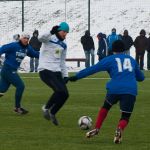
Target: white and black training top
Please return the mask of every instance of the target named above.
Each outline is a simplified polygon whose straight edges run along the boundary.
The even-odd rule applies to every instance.
[[[40,50],[39,63],[39,65],[38,70],[41,71],[45,69],[55,72],[60,71],[62,72],[63,77],[68,77],[68,73],[65,61],[66,57],[67,46],[65,42],[66,41],[60,41],[57,37],[56,35],[51,35],[50,31],[47,32],[40,35],[39,36],[39,41],[42,42],[42,46]]]

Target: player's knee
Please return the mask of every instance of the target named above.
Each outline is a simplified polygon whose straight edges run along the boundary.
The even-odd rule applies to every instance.
[[[103,108],[108,109],[106,110],[111,110],[109,109],[113,106],[110,104],[105,100],[104,105],[103,103]]]
[[[56,92],[60,95],[61,99],[65,99],[64,100],[68,99],[69,95],[68,91],[62,90]]]
[[[119,120],[124,120],[129,121],[131,114],[131,113],[122,112],[121,119]]]
[[[63,96],[65,100],[67,100],[69,96],[69,93],[66,91],[65,90],[62,94],[62,96]]]
[[[17,86],[17,89],[21,91],[24,91],[25,87],[25,85],[23,84],[21,84]]]

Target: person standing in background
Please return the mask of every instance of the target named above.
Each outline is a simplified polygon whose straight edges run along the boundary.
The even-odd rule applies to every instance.
[[[108,55],[112,55],[113,54],[112,50],[112,46],[113,42],[115,42],[117,40],[121,40],[121,36],[120,36],[116,34],[116,30],[114,27],[111,31],[111,34],[107,37],[108,51]]]
[[[85,33],[85,35],[81,37],[81,44],[82,44],[85,55],[86,60],[85,65],[86,68],[90,67],[90,55],[91,57],[91,65],[94,65],[95,61],[95,57],[94,52],[95,48],[93,39],[90,35],[90,34],[89,30],[86,30]]]
[[[14,42],[18,42],[20,38],[20,34],[14,34],[13,36],[13,40]]]
[[[40,50],[42,43],[38,40],[38,36],[39,34],[38,30],[35,30],[33,33],[33,35],[30,40],[29,43],[32,47],[33,48],[37,51],[41,51]],[[33,71],[37,72],[37,70],[39,63],[39,59],[37,58],[30,58],[30,72],[35,72]]]
[[[125,46],[125,52],[123,53],[130,55],[130,49],[133,44],[133,40],[131,36],[129,36],[128,31],[129,30],[124,30],[123,37],[122,35],[122,40]]]
[[[147,55],[147,69],[150,70],[150,34],[149,32],[148,42]]]
[[[97,35],[98,41],[98,48],[97,52],[98,58],[99,61],[105,57],[107,56],[107,52],[108,48],[107,46],[106,35],[102,33],[100,33]]]
[[[137,62],[140,66],[140,69],[143,70],[144,64],[144,60],[145,50],[147,49],[148,45],[148,41],[146,36],[146,32],[143,28],[140,32],[140,35],[137,37],[136,38],[134,42],[134,44],[136,51],[136,58],[135,58]]]

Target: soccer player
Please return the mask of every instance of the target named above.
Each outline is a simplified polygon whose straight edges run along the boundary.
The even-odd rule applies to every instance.
[[[56,118],[56,114],[64,104],[68,97],[69,96],[65,81],[65,80],[68,76],[67,68],[65,63],[67,47],[66,42],[65,43],[66,36],[69,31],[69,25],[65,22],[63,22],[58,25],[53,27],[51,31],[47,31],[46,33],[39,35],[39,39],[42,43],[39,60],[39,66],[38,68],[40,77],[43,82],[51,88],[54,92],[47,102],[42,108],[43,114],[45,119],[50,120],[51,120],[53,124],[57,126],[58,125],[58,121]]]
[[[120,105],[121,115],[121,117],[117,126],[115,134],[114,141],[117,144],[121,142],[122,138],[122,133],[123,131],[126,127],[128,123],[133,110],[134,105],[136,100],[137,90],[137,82],[135,81],[143,81],[144,79],[144,75],[140,70],[138,65],[134,59],[128,55],[125,55],[123,52],[125,51],[123,42],[120,40],[118,40],[113,43],[112,49],[114,54],[103,59],[95,65],[89,68],[82,70],[76,74],[76,75],[69,78],[68,79],[68,80],[73,81],[86,77],[100,71],[107,71],[109,74],[111,79],[107,84],[106,86],[107,92],[104,103],[102,107],[99,111],[94,129],[86,133],[86,137],[90,138],[98,134],[103,122],[105,119],[111,107],[119,101]]]
[[[0,55],[5,54],[5,57],[4,64],[1,71],[0,86],[0,97],[4,95],[4,94],[9,88],[11,84],[16,87],[15,100],[15,107],[14,111],[19,114],[27,114],[28,112],[27,110],[21,107],[21,101],[23,93],[25,86],[23,82],[19,76],[17,72],[17,70],[20,66],[21,63],[25,56],[34,57],[38,58],[39,56],[39,52],[34,51],[34,49],[29,45],[28,44],[30,36],[30,35],[24,32],[21,36],[18,42],[14,42],[4,45],[0,48]]]

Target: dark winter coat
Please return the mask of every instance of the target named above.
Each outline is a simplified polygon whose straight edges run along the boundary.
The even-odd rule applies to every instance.
[[[122,40],[125,46],[125,50],[129,50],[133,44],[133,40],[131,36],[127,35],[129,36],[122,36]]]
[[[136,38],[134,42],[134,44],[136,51],[136,53],[144,53],[145,51],[148,47],[148,40],[145,36],[141,35],[137,37]]]
[[[81,43],[83,47],[84,50],[87,51],[91,50],[91,49],[95,50],[94,42],[92,36],[91,38],[90,34],[86,34],[85,32],[85,35],[81,37]]]
[[[106,35],[102,33],[100,33],[97,35],[98,39],[98,49],[97,54],[101,59],[105,57],[106,57],[107,44],[106,39]]]
[[[29,42],[29,43],[36,51],[40,51],[40,49],[42,44],[38,39],[38,37],[34,36],[32,36]]]

